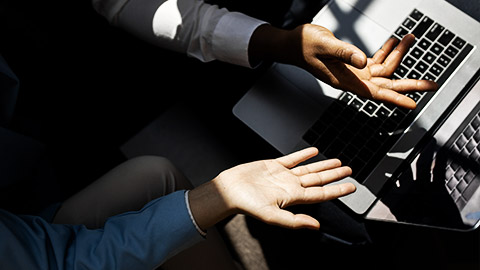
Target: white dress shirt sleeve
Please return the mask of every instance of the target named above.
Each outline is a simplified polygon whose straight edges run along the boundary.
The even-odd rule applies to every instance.
[[[164,48],[184,53],[205,62],[218,60],[242,66],[251,67],[248,57],[248,46],[251,37],[256,28],[265,22],[237,12],[231,12],[224,8],[208,4],[200,0],[92,0],[95,9],[113,24],[123,28],[141,38]]]

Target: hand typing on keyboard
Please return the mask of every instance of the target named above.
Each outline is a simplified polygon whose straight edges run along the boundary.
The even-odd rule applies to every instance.
[[[399,42],[396,38],[389,39],[377,53],[371,58],[367,58],[365,54],[355,46],[337,39],[328,29],[317,25],[307,24],[298,27],[293,30],[280,30],[268,25],[260,26],[252,37],[250,47],[251,57],[259,56],[279,62],[296,65],[303,68],[321,80],[339,89],[349,91],[363,97],[393,104],[409,109],[413,109],[417,106],[414,100],[403,93],[414,91],[431,91],[437,89],[437,83],[427,80],[405,79],[392,80],[391,77],[416,38],[412,34],[408,34]]]

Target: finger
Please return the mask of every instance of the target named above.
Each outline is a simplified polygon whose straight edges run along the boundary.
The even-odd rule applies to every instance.
[[[386,41],[385,43],[380,50],[377,51],[372,58],[373,62],[379,64],[383,63],[392,50],[393,50],[398,43],[400,41],[396,38],[393,37]]]
[[[264,222],[268,224],[282,227],[292,229],[300,229],[304,228],[311,229],[320,229],[320,224],[317,220],[310,216],[302,214],[294,214],[286,210],[281,209],[277,209],[268,212],[262,217],[256,217]]]
[[[408,33],[402,40],[394,50],[390,52],[382,64],[374,65],[370,66],[370,71],[373,77],[388,77],[392,75],[401,62],[403,58],[408,51],[415,39],[414,35]]]
[[[432,91],[437,90],[438,86],[435,82],[427,80],[420,80],[408,79],[394,80],[378,77],[370,79],[371,82],[382,88],[390,89],[398,92],[417,91]]]
[[[319,54],[324,57],[332,57],[345,63],[353,66],[357,68],[361,69],[365,67],[367,63],[367,58],[364,52],[357,47],[349,43],[340,40],[333,36],[333,38],[329,40],[329,44],[326,46],[322,46],[322,52]]]
[[[404,95],[392,90],[380,87],[367,80],[365,83],[371,91],[372,98],[376,100],[389,103],[405,108],[412,110],[416,108],[416,104],[414,100]]]
[[[350,167],[341,167],[315,173],[308,174],[300,177],[301,183],[303,187],[321,186],[344,178],[351,175],[352,171]]]
[[[328,160],[324,160],[312,163],[302,166],[296,167],[292,169],[291,170],[292,173],[298,176],[306,175],[306,174],[318,172],[335,168],[341,166],[341,161],[337,159],[330,159]]]
[[[294,167],[300,163],[309,159],[317,155],[319,150],[313,147],[310,147],[284,156],[276,159],[278,162],[287,168],[290,168]]]
[[[303,200],[299,201],[302,203],[317,203],[334,199],[347,195],[355,191],[356,189],[355,185],[351,183],[343,183],[341,184],[337,184],[320,187],[312,187],[306,188]]]

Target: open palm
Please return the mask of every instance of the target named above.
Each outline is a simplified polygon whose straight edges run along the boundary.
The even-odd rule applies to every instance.
[[[302,46],[303,58],[299,65],[321,80],[339,89],[349,91],[363,97],[393,104],[413,110],[417,106],[413,100],[402,94],[409,91],[429,91],[437,89],[437,85],[433,81],[408,79],[394,80],[390,79],[415,39],[412,34],[406,35],[399,44],[396,38],[390,38],[372,58],[367,58],[364,53],[355,46],[337,39],[330,31],[322,27],[313,25],[305,25],[302,30]]]

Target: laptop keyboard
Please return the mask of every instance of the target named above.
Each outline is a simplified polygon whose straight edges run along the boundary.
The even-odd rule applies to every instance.
[[[417,109],[412,111],[391,105],[362,98],[345,91],[340,97],[331,104],[311,128],[304,134],[303,139],[311,145],[316,147],[328,158],[339,158],[343,164],[351,167],[356,180],[362,183],[374,167],[394,144],[398,138],[412,122],[415,117],[433,95],[433,92],[412,92],[405,94],[417,102]],[[413,33],[416,37],[415,43],[409,51],[393,75],[393,79],[400,79],[404,78],[433,80],[441,86],[455,70],[474,47],[460,37],[415,9],[392,35],[400,39],[408,33]]]
[[[448,159],[446,160],[445,175],[446,186],[448,191],[459,209],[462,210],[465,205],[480,185],[480,102],[474,111],[465,120],[465,124],[461,126],[457,132],[458,134],[451,139],[446,152]]]

